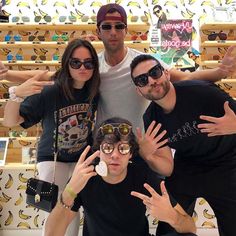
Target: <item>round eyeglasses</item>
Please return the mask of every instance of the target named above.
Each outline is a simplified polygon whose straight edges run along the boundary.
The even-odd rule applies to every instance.
[[[105,154],[110,154],[114,151],[115,147],[116,146],[112,143],[108,143],[106,142],[101,144],[101,151]],[[131,147],[128,143],[119,143],[117,147],[118,151],[121,155],[125,155],[129,153],[130,153]]]

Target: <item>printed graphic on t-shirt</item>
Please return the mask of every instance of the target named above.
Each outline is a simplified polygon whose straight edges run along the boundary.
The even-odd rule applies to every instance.
[[[69,153],[77,152],[78,151],[82,148],[83,148],[88,144],[87,141],[88,136],[91,131],[93,120],[91,108],[88,104],[75,104],[77,105],[73,105],[60,109],[59,111],[59,115],[58,138],[58,146],[60,150],[65,151],[65,150]]]
[[[198,129],[197,125],[197,121],[193,121],[192,123],[190,122],[185,122],[185,124],[183,125],[173,133],[171,137],[169,137],[169,143],[177,142],[178,141],[189,137],[197,134],[200,133],[200,129]]]

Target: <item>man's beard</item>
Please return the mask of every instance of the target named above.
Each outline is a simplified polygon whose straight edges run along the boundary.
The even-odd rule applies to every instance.
[[[151,101],[156,101],[160,100],[165,97],[168,92],[169,92],[170,88],[170,83],[168,80],[158,85],[155,84],[151,86],[147,93],[146,94],[142,94],[145,98]],[[157,86],[162,88],[160,90],[160,92],[157,92],[153,93],[152,90],[155,90]]]

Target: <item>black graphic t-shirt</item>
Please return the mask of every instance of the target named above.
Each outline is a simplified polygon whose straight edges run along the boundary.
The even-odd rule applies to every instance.
[[[236,135],[227,135],[223,136],[209,137],[205,134],[201,133],[197,126],[199,123],[205,123],[205,121],[199,119],[200,115],[205,115],[217,117],[220,117],[224,115],[224,102],[229,101],[231,108],[236,112],[236,102],[227,94],[212,83],[201,81],[182,81],[174,84],[176,91],[176,104],[174,109],[171,113],[165,114],[160,106],[153,102],[150,105],[145,112],[144,117],[145,131],[153,120],[154,120],[162,124],[162,129],[166,129],[169,141],[168,145],[172,148],[176,150],[175,155],[175,159],[198,161],[220,160],[223,158],[227,158],[236,154]]]
[[[55,84],[54,86],[49,86],[44,89],[41,94],[34,95],[26,98],[21,104],[20,109],[20,115],[26,120],[20,125],[24,128],[28,128],[35,124],[39,123],[41,121],[43,130],[38,147],[38,162],[44,161],[53,160],[53,156],[55,141],[57,110],[59,111],[58,122],[58,151],[59,149],[58,161],[67,162],[76,162],[86,146],[92,144],[92,134],[91,130],[94,123],[94,117],[97,106],[97,97],[93,102],[91,106],[88,102],[88,91],[85,86],[83,89],[74,89],[74,94],[75,100],[69,101],[60,93],[58,88]]]

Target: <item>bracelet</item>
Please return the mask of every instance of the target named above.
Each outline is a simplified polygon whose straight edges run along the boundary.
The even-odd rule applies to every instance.
[[[17,86],[13,86],[8,89],[9,95],[9,99],[12,101],[19,103],[23,102],[25,100],[23,98],[16,96],[16,93],[15,93]]]
[[[69,185],[67,185],[65,189],[65,191],[69,194],[72,199],[74,199],[78,196],[77,195]]]
[[[71,205],[70,206],[65,204],[63,200],[62,193],[60,195],[59,202],[62,207],[70,210],[72,208],[73,204]]]

